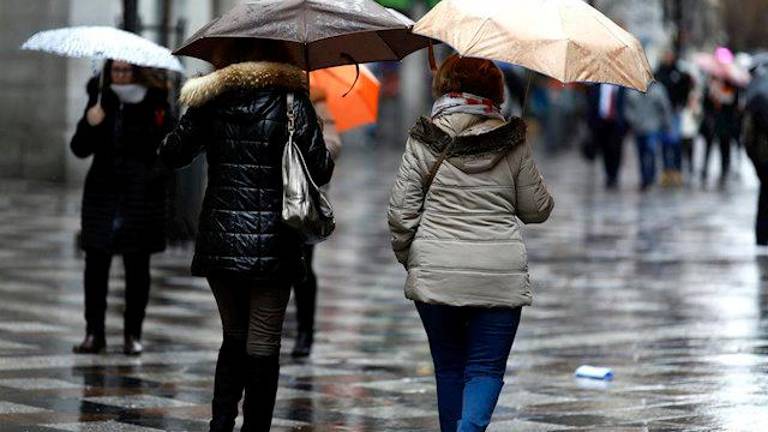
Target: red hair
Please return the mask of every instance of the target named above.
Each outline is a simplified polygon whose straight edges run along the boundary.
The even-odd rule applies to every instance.
[[[433,82],[433,93],[436,98],[449,93],[463,92],[490,99],[497,105],[501,105],[504,101],[504,82],[502,72],[492,61],[482,59],[460,56],[454,53],[444,61],[435,75]]]

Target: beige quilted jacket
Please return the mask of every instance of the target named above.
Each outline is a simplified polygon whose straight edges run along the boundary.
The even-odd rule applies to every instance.
[[[423,117],[412,129],[390,199],[388,216],[393,248],[397,258],[407,269],[406,297],[416,301],[457,306],[514,307],[531,304],[532,296],[528,271],[527,255],[521,228],[522,223],[540,223],[547,220],[555,204],[533,160],[531,148],[525,141],[525,124],[518,118],[508,123],[467,114],[452,114],[432,121]],[[424,185],[429,172],[443,149],[453,140],[448,158],[438,171],[424,201]]]

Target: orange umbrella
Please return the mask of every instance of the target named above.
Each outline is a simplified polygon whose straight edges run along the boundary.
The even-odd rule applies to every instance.
[[[338,132],[343,132],[361,126],[377,122],[380,83],[373,73],[364,66],[360,66],[360,75],[355,84],[356,74],[355,65],[350,65],[312,71],[310,77],[310,83],[311,87],[322,90],[327,96],[328,107],[335,120]]]

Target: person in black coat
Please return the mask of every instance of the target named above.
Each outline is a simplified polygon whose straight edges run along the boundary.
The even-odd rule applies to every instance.
[[[166,89],[151,85],[148,73],[137,66],[117,61],[106,61],[102,79],[94,78],[86,85],[90,101],[71,141],[71,151],[80,158],[94,157],[86,178],[83,197],[80,245],[85,252],[85,316],[87,324],[85,341],[73,348],[74,353],[98,353],[106,349],[105,318],[109,273],[113,255],[123,255],[125,275],[124,353],[135,356],[142,352],[141,336],[150,287],[150,255],[165,249],[166,177],[156,155],[157,149],[171,122]]]
[[[174,131],[168,135],[160,149],[160,156],[169,167],[178,168],[188,165],[202,152],[206,152],[209,169],[208,184],[203,204],[192,270],[193,275],[207,277],[217,303],[222,320],[223,338],[216,369],[210,431],[232,431],[238,411],[238,403],[245,389],[243,431],[266,431],[270,429],[279,375],[279,358],[282,327],[292,285],[303,280],[306,272],[302,241],[298,234],[282,222],[282,154],[288,138],[288,94],[293,95],[295,120],[294,140],[305,158],[308,171],[319,186],[330,182],[334,164],[324,142],[320,124],[309,98],[305,73],[289,63],[263,62],[234,63],[209,75],[191,80],[182,89],[181,102],[189,108]]]

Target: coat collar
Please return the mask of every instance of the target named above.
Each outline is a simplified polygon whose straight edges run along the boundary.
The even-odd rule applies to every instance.
[[[485,155],[499,153],[505,153],[519,145],[525,143],[527,130],[525,123],[522,119],[516,117],[498,127],[489,130],[476,126],[470,129],[477,133],[462,134],[453,138],[443,130],[426,117],[422,117],[410,130],[410,136],[426,145],[434,152],[442,152],[446,146],[453,140],[453,145],[447,156],[452,157],[479,157]]]
[[[259,89],[274,86],[296,91],[307,89],[306,74],[299,68],[288,64],[267,62],[246,62],[231,65],[201,77],[191,79],[183,86],[180,96],[180,103],[185,106],[194,107],[200,106],[212,100],[226,91],[236,89]]]

